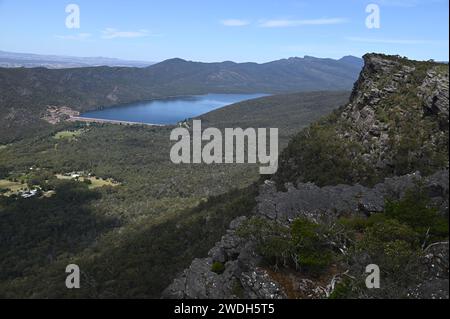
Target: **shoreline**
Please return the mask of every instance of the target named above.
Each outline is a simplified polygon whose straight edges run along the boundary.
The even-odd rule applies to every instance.
[[[83,117],[75,116],[67,119],[68,122],[81,122],[90,123],[107,124],[128,125],[140,125],[147,126],[162,127],[167,125],[159,124],[143,123],[139,122],[123,121],[119,120],[101,119],[93,118],[89,118]]]

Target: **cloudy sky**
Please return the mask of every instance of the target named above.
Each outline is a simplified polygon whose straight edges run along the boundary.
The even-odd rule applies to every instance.
[[[360,56],[367,52],[378,52],[402,55],[421,60],[431,59],[448,61],[449,0],[315,0],[311,1],[281,0],[126,0],[74,0],[70,1],[50,0],[0,0],[0,50],[19,52],[81,56],[101,56],[150,61],[158,61],[175,57],[199,61],[222,61],[226,60],[263,62],[287,57],[310,55],[321,57],[339,58],[345,55]],[[70,13],[65,13],[68,4],[76,4],[80,10],[80,28],[67,28],[66,19]],[[365,21],[370,14],[366,10],[369,4],[376,4],[380,11],[380,28],[368,28]]]

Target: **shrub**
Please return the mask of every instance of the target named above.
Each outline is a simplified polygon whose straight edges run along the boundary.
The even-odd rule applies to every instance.
[[[325,239],[324,234],[326,231],[325,227],[316,223],[312,222],[305,218],[301,218],[294,221],[292,225],[291,230],[294,251],[295,261],[302,269],[315,275],[320,273],[330,265],[333,259],[333,255],[331,250]]]
[[[238,235],[244,238],[250,238],[256,242],[256,250],[264,259],[264,261],[276,267],[281,263],[286,267],[291,264],[300,269],[313,275],[317,275],[327,268],[333,260],[333,253],[325,238],[326,227],[310,221],[305,218],[298,219],[293,222],[290,227],[284,226],[273,221],[255,217],[244,223],[238,230]]]
[[[297,255],[297,263],[301,266],[303,270],[313,275],[318,275],[328,268],[333,260],[333,256],[329,250],[319,251],[315,251],[307,249],[302,250],[304,251],[299,251]]]
[[[417,234],[413,229],[406,225],[401,223],[396,220],[387,218],[381,214],[377,216],[376,221],[371,224],[365,231],[363,240],[360,243],[369,249],[376,249],[376,247],[380,247],[382,243],[393,242],[391,241],[401,240],[409,243],[411,247],[416,247],[419,243],[419,238]]]
[[[291,254],[291,241],[289,228],[272,221],[267,220],[262,218],[254,217],[241,225],[238,230],[238,235],[244,238],[250,238],[256,241],[256,250],[264,259],[268,263],[276,266],[280,263],[286,264]]]
[[[430,201],[423,191],[418,190],[414,191],[408,191],[402,200],[395,202],[390,201],[386,203],[385,212],[387,217],[395,219],[409,226],[420,235],[421,239],[424,240],[436,241],[448,237],[449,229],[448,220],[439,214],[438,210],[430,206]]]
[[[380,267],[385,282],[390,282],[391,287],[398,287],[405,286],[417,278],[419,263],[419,251],[420,243],[418,234],[410,227],[394,219],[387,218],[384,214],[380,214],[375,222],[366,229],[361,240],[356,243],[352,255],[353,263],[359,267],[361,272],[367,264],[376,264]]]
[[[338,283],[332,293],[330,294],[329,299],[346,299],[350,297],[352,292],[352,287],[351,283],[347,280]]]
[[[221,274],[225,271],[225,267],[223,263],[219,262],[215,262],[212,264],[211,271],[217,274]]]
[[[360,232],[364,231],[367,227],[368,227],[369,223],[367,218],[359,217],[356,217],[352,218],[340,218],[339,223],[347,229],[350,230]]]

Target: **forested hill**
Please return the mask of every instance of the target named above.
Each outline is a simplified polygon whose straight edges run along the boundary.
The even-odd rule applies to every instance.
[[[47,125],[41,119],[49,106],[67,106],[78,111],[82,111],[139,101],[172,96],[212,93],[277,93],[319,90],[350,90],[362,67],[362,60],[354,57],[345,57],[339,60],[306,57],[285,59],[264,64],[224,62],[220,63],[208,63],[192,62],[179,59],[172,59],[144,68],[108,67],[95,67],[51,70],[44,68],[18,68],[14,69],[0,68],[0,143],[7,143]]]
[[[226,62],[218,63],[208,63],[192,62],[179,59],[172,59],[144,68],[98,67],[53,70],[42,68],[0,69],[0,102],[2,107],[10,107],[16,105],[67,105],[79,110],[139,100],[170,96],[209,93],[269,93],[351,89],[362,67],[362,59],[347,57],[340,60],[324,59],[306,57],[286,59],[263,64]]]

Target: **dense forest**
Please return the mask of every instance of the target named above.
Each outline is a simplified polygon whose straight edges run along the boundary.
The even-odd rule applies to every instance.
[[[22,198],[18,196],[0,196],[0,217],[8,223],[2,223],[0,246],[1,263],[0,296],[5,297],[157,297],[176,274],[189,264],[192,258],[203,256],[225,231],[230,221],[237,216],[251,213],[257,188],[253,184],[259,178],[257,165],[174,165],[169,156],[171,144],[169,137],[172,127],[125,126],[104,124],[62,123],[38,132],[34,136],[2,147],[0,151],[0,185],[14,185],[18,188],[39,188],[40,194],[33,198]],[[264,118],[253,117],[259,107],[267,114],[273,113],[272,125],[280,128],[280,146],[286,146],[291,136],[310,123],[344,104],[348,98],[348,92],[319,92],[275,96],[240,103],[225,110],[218,110],[218,117],[213,113],[206,115],[205,125],[222,127],[224,120],[236,121],[235,109],[239,109],[246,121],[241,127],[257,127],[265,125]],[[70,263],[80,264],[86,285],[79,292],[68,292],[64,285],[65,267]],[[64,180],[60,176],[74,172],[112,181],[116,184],[95,188],[89,182]]]
[[[282,278],[283,273],[320,278],[339,265],[358,275],[366,261],[375,261],[382,266],[394,289],[370,296],[361,291],[361,278],[340,281],[331,298],[404,296],[404,284],[423,279],[418,268],[428,245],[436,241],[448,241],[448,211],[443,215],[419,185],[400,198],[386,201],[382,212],[360,218],[343,215],[331,224],[298,217],[287,225],[253,216],[260,188],[267,176],[259,177],[257,165],[176,165],[170,162],[170,133],[173,127],[128,126],[63,122],[38,131],[31,136],[0,147],[0,219],[5,222],[0,224],[0,297],[63,298],[158,298],[174,277],[190,264],[192,259],[205,256],[227,230],[230,221],[239,216],[251,217],[238,229],[240,236],[256,243],[256,253],[263,258],[261,266],[270,270],[275,278]],[[361,184],[370,187],[386,178],[421,171],[425,176],[448,168],[448,91],[439,85],[448,81],[448,66],[432,62],[416,62],[396,57],[370,55],[365,57],[366,65],[348,103],[348,92],[318,92],[277,95],[240,103],[202,116],[206,126],[279,127],[282,165],[273,179],[281,193],[301,182],[328,187],[340,184]],[[65,267],[73,262],[81,267],[83,287],[71,292],[65,288]],[[227,265],[215,263],[210,270],[221,274]],[[399,277],[401,266],[410,268],[412,276]],[[343,243],[348,253],[343,258],[336,250],[337,245]],[[290,297],[301,297],[291,291]],[[445,193],[445,187],[437,190]]]
[[[0,68],[0,143],[5,143],[29,136],[49,126],[42,118],[46,115],[47,107],[68,107],[76,111],[85,111],[140,101],[177,96],[194,95],[212,93],[273,93],[301,92],[321,90],[350,90],[362,67],[362,59],[353,57],[347,57],[337,60],[306,57],[280,60],[263,64],[226,62],[220,63],[203,63],[187,61],[180,59],[172,59],[144,68],[108,67],[94,67],[52,70],[43,68]]]

